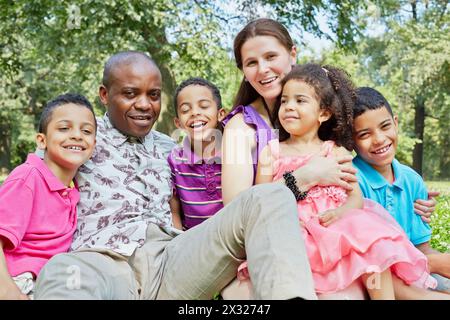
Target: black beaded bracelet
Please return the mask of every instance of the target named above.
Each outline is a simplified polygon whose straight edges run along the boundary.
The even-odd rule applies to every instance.
[[[292,171],[288,171],[283,174],[283,177],[285,181],[285,185],[292,191],[297,201],[302,200],[304,200],[307,196],[308,192],[306,191],[300,191],[296,183],[297,183],[296,178],[292,175]]]

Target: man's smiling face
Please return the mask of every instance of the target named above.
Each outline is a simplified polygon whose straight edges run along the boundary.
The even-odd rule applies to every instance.
[[[161,74],[157,66],[149,60],[143,58],[139,58],[130,62],[124,62],[115,66],[111,72],[111,79],[109,87],[101,86],[99,95],[101,100],[107,107],[109,118],[114,127],[126,135],[137,137],[144,137],[149,133],[158,117],[161,109],[161,93],[162,83]]]

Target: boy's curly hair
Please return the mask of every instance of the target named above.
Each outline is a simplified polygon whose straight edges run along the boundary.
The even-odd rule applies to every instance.
[[[342,146],[351,151],[353,148],[352,134],[353,120],[353,106],[356,100],[355,88],[348,74],[345,70],[328,65],[322,66],[312,63],[294,66],[292,70],[282,81],[283,87],[289,80],[295,80],[302,81],[311,86],[314,90],[322,110],[328,110],[332,115],[329,120],[322,123],[318,132],[319,138],[324,141],[329,140],[335,141],[338,146]],[[279,133],[280,141],[284,141],[289,137],[289,133],[283,129],[277,117],[277,124],[279,128]],[[277,116],[280,108],[280,102],[279,100],[274,111]]]

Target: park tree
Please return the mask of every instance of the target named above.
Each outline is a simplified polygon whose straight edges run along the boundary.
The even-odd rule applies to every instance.
[[[384,87],[389,87],[391,92],[395,92],[394,100],[398,105],[399,114],[403,121],[401,129],[414,140],[412,155],[412,167],[421,174],[423,173],[429,178],[448,176],[450,158],[448,140],[449,101],[450,49],[449,25],[450,17],[446,1],[402,1],[393,3],[389,11],[380,14],[379,20],[385,24],[389,32],[384,32],[378,36],[365,38],[365,48],[361,51],[362,65],[366,65],[371,74],[371,78],[375,84]],[[424,158],[427,165],[424,169]]]
[[[96,102],[97,115],[105,111],[96,99],[98,86],[104,61],[113,53],[122,50],[138,50],[146,52],[159,64],[163,77],[163,110],[156,128],[168,134],[173,130],[173,119],[172,97],[176,84],[189,76],[203,76],[216,83],[224,95],[225,106],[229,109],[241,77],[232,59],[230,39],[249,20],[257,17],[261,12],[274,18],[278,18],[292,29],[309,30],[318,35],[324,35],[318,27],[316,12],[329,12],[330,21],[334,21],[337,42],[349,43],[355,31],[351,22],[351,16],[359,6],[359,1],[317,1],[313,0],[293,1],[292,10],[286,10],[289,2],[238,0],[228,4],[218,1],[192,0],[153,0],[137,1],[115,0],[79,0],[58,2],[47,0],[32,1],[20,0],[14,1],[0,0],[0,47],[2,51],[0,58],[0,85],[5,89],[0,94],[1,137],[0,142],[0,167],[10,169],[22,161],[25,153],[33,148],[33,133],[43,106],[47,100],[62,92],[77,91]],[[235,5],[233,11],[226,10],[229,5]],[[261,8],[259,13],[254,8]]]
[[[382,92],[394,108],[400,119],[400,139],[397,157],[403,162],[411,166],[428,179],[439,178],[448,178],[450,173],[449,166],[450,159],[448,138],[449,134],[448,124],[449,118],[449,57],[450,39],[448,35],[449,17],[446,1],[375,1],[366,3],[353,18],[358,30],[354,46],[335,44],[330,50],[324,51],[321,55],[305,57],[304,61],[311,60],[340,66],[349,72],[358,86],[372,86]]]
[[[281,1],[265,0],[238,0],[225,4],[220,1],[192,0],[153,0],[137,1],[115,0],[76,0],[69,2],[8,0],[0,0],[0,49],[0,84],[4,89],[0,94],[0,167],[10,169],[22,161],[27,152],[33,149],[32,137],[42,108],[47,100],[62,92],[77,91],[96,102],[96,112],[100,115],[105,111],[96,98],[104,61],[113,53],[122,50],[138,50],[146,52],[157,62],[163,75],[163,109],[156,129],[169,134],[174,128],[172,119],[174,115],[172,96],[177,83],[191,76],[202,76],[217,84],[222,91],[225,108],[229,109],[242,76],[234,65],[232,54],[232,40],[237,31],[250,20],[263,15],[277,19],[287,26],[299,46],[307,46],[303,36],[306,31],[333,42],[340,54],[334,53],[334,58],[342,61],[353,75],[355,71],[379,87],[391,88],[399,107],[407,116],[426,117],[427,121],[405,121],[405,133],[412,127],[410,142],[419,142],[414,147],[414,164],[416,169],[421,167],[421,143],[429,139],[440,148],[429,153],[437,156],[433,163],[436,168],[448,168],[448,146],[443,138],[448,133],[441,124],[448,116],[448,39],[448,13],[442,1],[378,1],[330,0],[326,1],[306,0]],[[374,21],[387,27],[390,31],[373,37],[369,31]],[[426,125],[433,129],[432,137],[423,129]],[[357,57],[346,65],[345,56]],[[321,28],[324,20],[328,30]],[[413,105],[416,113],[408,112]]]
[[[171,98],[178,79],[190,75],[204,76],[225,86],[232,64],[226,51],[218,45],[220,36],[217,22],[207,20],[200,12],[196,12],[189,1],[142,1],[138,2],[120,1],[73,1],[69,3],[42,0],[33,2],[23,1],[0,1],[0,17],[2,24],[0,35],[2,50],[0,65],[2,69],[0,81],[2,87],[9,89],[1,93],[1,121],[2,138],[0,142],[0,166],[4,168],[16,165],[12,159],[10,150],[20,145],[18,132],[25,131],[32,133],[36,127],[41,110],[46,101],[58,94],[70,91],[77,91],[96,101],[97,90],[104,62],[112,53],[123,50],[138,50],[146,52],[158,63],[163,76],[164,106],[171,105]],[[169,133],[173,127],[172,121],[160,121],[157,129]],[[172,107],[162,111],[162,119],[171,118],[173,114]],[[102,114],[104,110],[97,100],[97,113]],[[214,68],[210,68],[211,59],[217,59]],[[31,143],[30,136],[23,138]]]

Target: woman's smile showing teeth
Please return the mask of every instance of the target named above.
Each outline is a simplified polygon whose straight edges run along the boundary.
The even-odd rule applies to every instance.
[[[260,81],[260,82],[262,85],[266,85],[271,83],[277,79],[279,77],[275,76],[267,79],[265,79]]]

